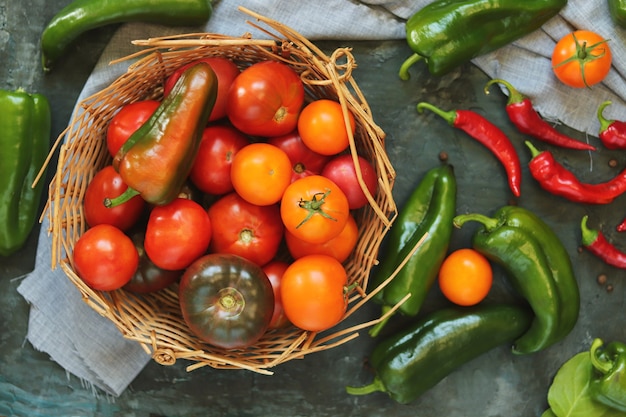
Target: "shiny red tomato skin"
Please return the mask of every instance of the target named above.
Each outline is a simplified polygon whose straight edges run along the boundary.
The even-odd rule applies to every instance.
[[[211,223],[211,236],[210,251],[218,253],[227,253],[239,255],[261,266],[273,259],[277,253],[283,237],[284,229],[280,214],[280,210],[277,204],[261,206],[250,203],[234,192],[222,197],[208,208],[208,212]]]
[[[104,198],[113,198],[122,194],[128,187],[119,174],[110,164],[99,171],[95,175],[88,185],[85,194],[83,202],[85,220],[90,227],[100,224],[109,224],[118,228],[123,231],[130,229],[137,221],[141,216],[145,207],[145,202],[140,196],[136,196],[125,202],[117,206],[110,208],[105,207],[104,203]]]
[[[224,349],[245,348],[254,344],[264,335],[268,327],[273,313],[274,301],[272,285],[261,267],[239,256],[230,254],[207,254],[193,262],[186,270],[179,285],[179,299],[184,320],[195,335],[205,342]]]
[[[358,209],[368,204],[368,200],[359,182],[354,161],[352,155],[348,154],[344,154],[335,157],[328,162],[322,171],[322,175],[330,179],[337,184],[347,197],[349,204],[351,210]],[[378,186],[378,179],[375,169],[371,163],[361,156],[357,156],[363,181],[372,197],[374,197]]]
[[[156,100],[144,100],[125,105],[114,115],[107,129],[107,147],[111,156],[115,156],[117,152],[130,136],[150,118],[158,107],[160,102]]]
[[[88,286],[96,290],[111,291],[123,287],[132,277],[138,267],[138,254],[131,239],[116,227],[106,224],[100,224],[89,229],[76,241],[73,251],[73,262],[76,273]]]
[[[164,84],[164,96],[168,95],[174,85],[184,71],[188,68],[199,62],[205,62],[209,64],[217,76],[218,84],[218,90],[215,104],[209,117],[209,121],[215,121],[226,117],[226,102],[229,88],[235,78],[239,75],[240,71],[236,64],[232,61],[226,58],[220,57],[208,57],[186,64],[179,68],[167,78]]]
[[[190,174],[190,180],[198,189],[205,193],[215,195],[222,195],[234,190],[231,178],[230,173],[232,161],[236,153],[245,146],[249,144],[250,140],[239,131],[230,126],[224,125],[215,125],[205,128],[198,152]]]
[[[287,134],[296,128],[299,114],[304,104],[304,86],[298,74],[287,65],[276,61],[263,61],[254,64],[243,70],[233,82],[229,90],[226,108],[227,115],[232,124],[239,130],[246,134],[253,136],[269,137]]]
[[[283,150],[288,156],[292,164],[292,182],[300,178],[310,175],[319,175],[330,158],[313,151],[304,144],[297,130],[287,134],[267,139],[269,143]]]
[[[274,295],[274,311],[269,325],[269,329],[276,329],[283,328],[289,325],[290,323],[287,317],[286,317],[282,303],[282,299],[280,290],[282,278],[285,271],[289,265],[287,262],[277,260],[273,260],[262,267],[267,276],[272,286]]]
[[[209,217],[205,209],[195,201],[184,198],[177,198],[168,204],[154,207],[151,211],[146,229],[144,246],[147,254],[154,264],[163,269],[170,270],[180,270],[185,268],[207,251],[211,238],[211,226]]]

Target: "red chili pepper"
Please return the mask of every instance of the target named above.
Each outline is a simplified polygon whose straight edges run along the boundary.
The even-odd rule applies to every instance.
[[[585,215],[581,222],[582,244],[585,248],[608,264],[619,268],[626,269],[626,253],[619,249],[607,240],[603,233],[599,230],[588,228],[586,223],[589,216]]]
[[[564,148],[580,150],[593,150],[597,149],[593,146],[570,137],[560,132],[542,118],[534,108],[530,99],[526,97],[512,86],[509,82],[501,79],[492,79],[486,85],[484,89],[485,93],[488,94],[488,88],[494,83],[499,83],[505,86],[509,92],[509,96],[506,108],[507,113],[511,121],[521,133],[529,135],[544,142]]]
[[[611,104],[611,101],[604,101],[599,107],[597,111],[597,116],[600,123],[599,137],[603,144],[608,149],[626,149],[626,122],[624,121],[607,119],[603,117],[603,111],[607,106]]]
[[[530,172],[534,179],[538,181],[541,187],[555,195],[561,196],[573,202],[591,204],[606,204],[610,203],[618,196],[626,192],[626,169],[622,170],[617,176],[606,182],[594,184],[583,183],[570,171],[555,160],[551,152],[547,151],[539,151],[528,141],[525,142],[532,154],[532,158],[529,164]]]
[[[417,110],[421,113],[425,108],[430,110],[439,115],[451,125],[463,131],[489,149],[503,165],[507,174],[509,186],[516,198],[520,196],[521,174],[521,164],[517,153],[513,145],[507,136],[495,125],[478,113],[468,110],[444,111],[428,103],[422,102],[417,105]]]

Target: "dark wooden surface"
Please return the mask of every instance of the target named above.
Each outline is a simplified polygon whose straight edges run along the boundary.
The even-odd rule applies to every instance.
[[[593,337],[626,341],[626,329],[623,325],[624,305],[624,272],[607,266],[580,248],[579,222],[583,214],[590,214],[592,227],[602,227],[615,242],[625,241],[613,228],[623,217],[624,197],[610,205],[596,207],[573,204],[542,192],[528,173],[527,162],[530,156],[523,144],[524,137],[512,129],[504,111],[505,98],[499,94],[484,95],[482,89],[487,77],[470,64],[442,78],[430,77],[423,67],[415,68],[411,81],[399,81],[396,70],[409,51],[404,41],[351,42],[358,66],[353,74],[371,106],[376,121],[388,134],[388,153],[398,173],[394,193],[399,206],[426,171],[439,163],[438,154],[444,150],[455,167],[459,186],[457,211],[490,213],[512,200],[501,165],[486,149],[432,114],[417,114],[414,106],[420,101],[429,101],[446,109],[463,108],[476,110],[498,124],[514,142],[524,166],[522,196],[517,203],[535,211],[555,229],[565,244],[574,263],[582,295],[580,320],[566,340],[540,353],[523,357],[513,356],[505,345],[461,367],[411,405],[400,406],[381,393],[360,397],[348,396],[344,386],[368,384],[372,377],[364,363],[375,342],[366,334],[337,348],[276,367],[274,376],[264,376],[245,371],[220,371],[206,368],[186,373],[184,361],[168,368],[151,362],[119,398],[112,398],[84,385],[43,354],[34,350],[26,339],[29,307],[16,290],[22,277],[33,269],[37,235],[36,229],[24,250],[0,262],[0,416],[169,416],[402,416],[443,417],[539,416],[547,406],[546,395],[554,373],[567,358],[588,347]],[[67,125],[75,102],[99,55],[117,27],[100,28],[84,35],[55,70],[47,76],[41,71],[38,41],[46,22],[69,0],[0,0],[0,89],[22,88],[46,94],[53,105],[53,140]],[[615,175],[624,165],[624,154],[600,150],[593,154],[551,148],[557,157],[578,172],[585,181],[600,181]],[[505,299],[511,295],[502,271],[496,268],[496,279],[490,300]],[[452,249],[470,245],[471,226],[454,232]],[[425,305],[424,312],[446,305],[435,287]],[[353,320],[370,320],[380,312],[375,304],[362,308]],[[596,276],[605,273],[613,287],[612,293],[596,283]],[[328,52],[347,43],[327,41],[318,44]],[[610,168],[608,162],[615,157],[618,167]],[[584,141],[584,135],[568,131]],[[588,140],[599,146],[597,137]]]

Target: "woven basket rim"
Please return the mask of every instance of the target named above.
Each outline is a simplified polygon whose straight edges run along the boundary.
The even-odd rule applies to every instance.
[[[120,290],[104,293],[89,288],[75,273],[71,257],[73,245],[86,228],[81,204],[86,185],[99,167],[106,163],[106,146],[102,145],[101,131],[117,108],[129,100],[120,98],[126,92],[123,88],[134,84],[146,68],[165,74],[173,68],[175,59],[189,59],[196,54],[222,52],[244,59],[251,53],[297,66],[302,79],[311,94],[334,94],[342,106],[348,124],[347,112],[351,111],[357,121],[357,133],[350,137],[350,152],[357,163],[356,156],[366,151],[372,159],[378,174],[378,192],[372,196],[360,177],[361,185],[368,197],[369,205],[357,214],[364,226],[359,239],[363,249],[346,263],[351,282],[359,281],[350,296],[348,309],[340,324],[363,306],[392,279],[393,275],[370,293],[365,292],[370,270],[377,262],[376,257],[380,244],[398,214],[392,192],[396,173],[385,151],[385,133],[373,120],[371,109],[351,74],[357,66],[350,48],[337,48],[330,57],[294,30],[280,23],[241,7],[241,11],[261,22],[270,29],[248,22],[272,38],[254,40],[250,34],[237,38],[208,33],[194,33],[132,41],[145,49],[112,62],[130,61],[127,71],[107,87],[79,102],[68,126],[57,139],[49,155],[59,149],[57,170],[51,183],[44,215],[48,217],[52,243],[51,268],[60,267],[79,290],[84,301],[94,310],[114,323],[125,338],[138,342],[159,364],[170,365],[181,359],[190,360],[189,371],[206,366],[221,369],[245,369],[264,374],[272,374],[271,368],[281,363],[313,353],[333,348],[356,338],[361,330],[376,324],[393,314],[409,295],[380,318],[347,327],[339,325],[320,334],[293,328],[283,339],[279,331],[261,339],[258,346],[234,352],[215,349],[200,342],[181,345],[177,338],[181,324],[172,319],[176,312],[171,307],[164,313],[152,309],[165,303],[169,306],[177,299],[177,292],[171,287],[161,291],[156,300],[149,297],[132,295]],[[146,312],[156,317],[153,330],[138,330]],[[159,94],[153,85],[145,90],[150,94]]]

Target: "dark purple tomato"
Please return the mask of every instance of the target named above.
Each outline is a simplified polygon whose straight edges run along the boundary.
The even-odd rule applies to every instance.
[[[179,290],[179,299],[184,320],[195,335],[204,341],[219,348],[230,349],[244,348],[255,344],[267,330],[273,314],[274,304],[273,288],[267,276],[261,267],[242,257],[231,254],[212,253],[200,257],[187,268],[181,279]]]
[[[183,274],[184,270],[165,270],[155,265],[146,254],[144,247],[145,229],[141,228],[136,228],[139,229],[131,233],[131,237],[139,255],[139,265],[132,279],[122,288],[128,291],[136,293],[148,293],[158,291],[167,287],[178,280]]]

